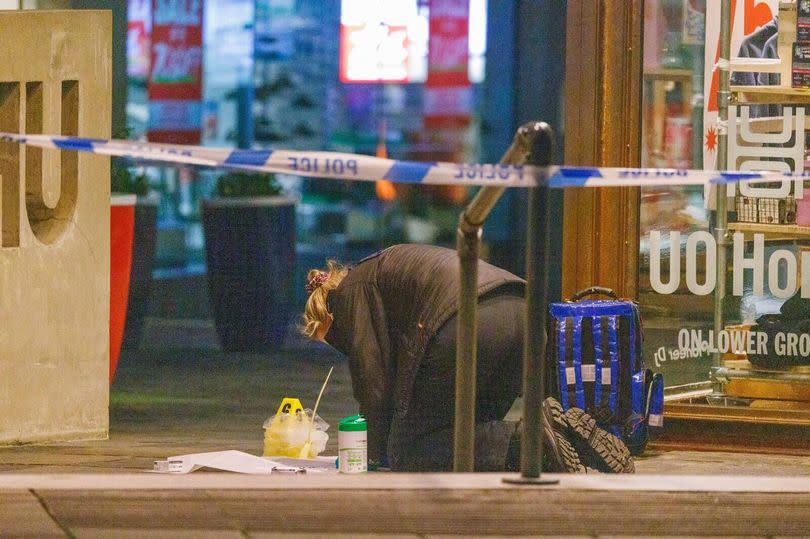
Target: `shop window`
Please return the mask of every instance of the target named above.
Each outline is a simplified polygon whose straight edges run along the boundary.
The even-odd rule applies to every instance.
[[[807,123],[804,105],[810,103],[802,68],[802,39],[809,39],[810,8],[806,2],[750,1],[730,2],[730,92],[727,123],[718,94],[721,74],[719,70],[721,3],[690,0],[660,0],[645,2],[642,150],[642,165],[652,167],[792,172],[798,177],[770,184],[720,186],[711,189],[665,186],[642,189],[640,213],[639,299],[645,321],[645,352],[654,368],[666,374],[670,403],[741,409],[753,414],[771,410],[774,421],[810,412],[810,214],[803,177],[807,164]]]
[[[477,161],[480,135],[477,116],[486,47],[486,1],[461,2],[324,0],[302,3],[263,0],[256,3],[253,79],[254,92],[251,109],[254,146],[301,149],[326,149],[402,159],[433,161]],[[354,259],[392,242],[409,241],[454,244],[457,215],[468,196],[467,189],[414,187],[358,182],[333,182],[289,177],[282,180],[300,196],[298,228],[299,252],[331,255],[343,259]],[[443,79],[439,85],[433,79],[438,61],[455,70],[461,64],[462,81]],[[441,39],[444,46],[431,65],[429,40],[432,31],[435,46]],[[430,6],[446,18],[431,22]]]
[[[261,149],[330,150],[426,161],[479,162],[481,137],[480,106],[486,54],[487,0],[396,1],[310,0],[213,0],[205,2],[202,20],[203,54],[201,143],[205,145]],[[365,182],[338,182],[279,175],[280,183],[301,201],[297,206],[298,250],[304,264],[320,264],[326,255],[350,261],[393,242],[416,241],[453,245],[458,214],[469,195],[467,189],[455,187],[436,188],[388,186]],[[158,213],[158,267],[204,269],[199,214],[200,200],[213,194],[217,173],[152,168],[144,170],[151,188],[162,193]],[[148,98],[153,13],[150,0],[129,0],[127,137],[143,138],[157,115],[170,121],[170,114],[155,114]],[[431,63],[430,32],[444,39],[438,55]],[[433,79],[437,65],[462,76]],[[446,19],[431,21],[431,7]],[[316,253],[320,260],[309,261],[309,252]],[[361,64],[348,66],[350,56]],[[398,67],[392,59],[407,59]],[[383,73],[371,73],[382,64]],[[350,40],[353,49],[343,50]]]

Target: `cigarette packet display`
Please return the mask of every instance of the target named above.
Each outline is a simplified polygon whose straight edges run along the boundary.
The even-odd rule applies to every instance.
[[[793,50],[792,79],[792,86],[796,88],[810,88],[810,44],[805,45],[797,43],[793,43]]]
[[[799,0],[797,4],[797,32],[796,43],[810,44],[810,0]]]

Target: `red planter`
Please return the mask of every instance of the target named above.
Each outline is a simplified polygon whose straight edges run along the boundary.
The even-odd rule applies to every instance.
[[[113,382],[119,358],[125,327],[130,280],[130,274],[134,231],[135,195],[113,194],[111,198],[110,237],[110,348],[109,355],[110,359],[109,374],[110,385]]]

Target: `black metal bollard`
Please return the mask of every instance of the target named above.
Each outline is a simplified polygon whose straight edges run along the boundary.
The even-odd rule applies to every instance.
[[[540,413],[545,391],[545,373],[547,334],[546,324],[548,300],[548,273],[550,249],[549,187],[544,184],[529,190],[528,232],[526,254],[527,289],[526,298],[526,326],[524,346],[523,383],[523,430],[521,442],[521,476],[514,478],[505,478],[504,482],[520,484],[556,484],[558,479],[542,478],[541,469],[543,443]],[[535,133],[526,165],[549,166],[554,150],[554,135],[547,123],[537,122],[533,127]]]
[[[471,472],[474,468],[474,454],[477,342],[477,265],[482,225],[505,189],[495,186],[482,188],[460,216],[457,241],[460,264],[461,289],[459,299],[456,366],[456,387],[454,449],[454,472]],[[529,285],[527,293],[527,326],[524,356],[524,399],[531,398],[531,402],[542,402],[542,387],[531,388],[531,395],[527,395],[526,389],[530,381],[542,377],[535,372],[543,358],[535,352],[545,348],[545,305],[547,301],[546,280],[544,274],[542,283],[529,272]],[[501,160],[501,164],[514,164],[549,165],[553,151],[553,135],[549,126],[542,122],[529,122],[519,128],[510,147]],[[547,256],[548,233],[547,194],[546,187],[530,189],[530,229],[527,271],[533,271],[539,275],[547,265],[540,260],[531,260],[533,256]],[[538,471],[533,482],[538,483],[541,443],[538,412],[525,417],[524,425],[533,417],[534,428],[523,431],[521,469],[530,470],[534,465]],[[529,328],[543,328],[541,342],[531,341]],[[545,246],[532,239],[532,230],[540,230],[546,239]],[[533,462],[524,462],[524,458],[535,451],[537,455]],[[540,327],[533,321],[540,313]],[[531,307],[532,303],[541,305],[540,309]],[[538,282],[542,292],[538,295],[537,290]],[[536,389],[540,391],[539,397],[535,396]],[[526,354],[533,349],[532,356]],[[534,357],[532,364],[527,360]],[[536,254],[531,251],[534,246]]]

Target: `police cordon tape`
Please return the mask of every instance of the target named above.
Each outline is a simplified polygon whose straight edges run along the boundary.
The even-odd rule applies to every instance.
[[[499,164],[463,164],[440,162],[433,163],[398,160],[346,153],[323,151],[251,150],[137,142],[126,140],[109,140],[50,135],[26,135],[0,132],[0,142],[9,142],[44,148],[68,150],[123,157],[138,161],[171,163],[259,172],[278,173],[330,179],[367,181],[388,180],[395,183],[418,183],[430,185],[454,185],[520,187],[547,185],[551,187],[684,186],[748,182],[755,183],[810,178],[809,173],[753,172],[730,172],[678,169],[550,166],[545,167]]]

